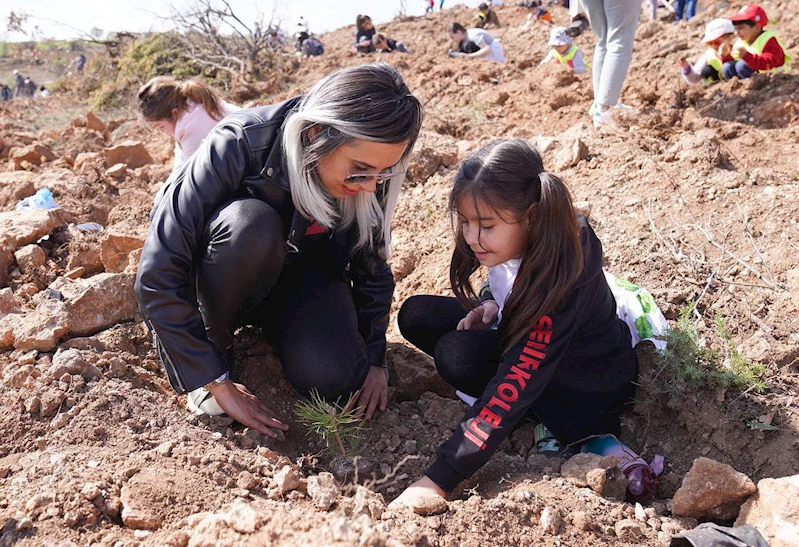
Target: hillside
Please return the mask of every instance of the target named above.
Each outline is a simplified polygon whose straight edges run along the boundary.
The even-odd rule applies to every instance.
[[[674,515],[671,500],[697,457],[729,464],[755,481],[799,475],[799,172],[794,158],[799,130],[799,81],[794,74],[776,74],[711,86],[688,87],[678,74],[678,57],[698,58],[704,23],[734,8],[705,1],[692,24],[649,22],[642,13],[633,61],[621,101],[633,108],[618,111],[616,125],[594,131],[587,113],[592,100],[590,77],[538,64],[546,53],[549,27],[527,20],[528,9],[506,6],[498,11],[504,27],[490,32],[501,39],[509,62],[499,65],[447,58],[446,23],[470,21],[474,12],[460,7],[378,26],[380,31],[407,44],[413,53],[358,57],[349,53],[353,26],[321,36],[327,52],[320,58],[287,60],[280,71],[254,86],[263,92],[245,106],[274,102],[299,94],[335,68],[381,59],[397,67],[425,106],[425,125],[394,221],[395,239],[391,263],[397,280],[387,359],[392,382],[390,408],[365,426],[359,476],[379,479],[358,487],[346,462],[332,458],[292,415],[297,396],[283,378],[279,363],[254,327],[240,330],[236,342],[236,376],[292,425],[285,440],[276,443],[225,418],[188,417],[184,398],[173,394],[134,303],[132,284],[153,197],[171,170],[172,141],[141,122],[131,107],[87,114],[87,102],[74,92],[57,93],[49,98],[0,103],[0,158],[9,168],[0,177],[0,545],[441,545],[667,545],[671,535],[698,522]],[[458,423],[466,408],[435,373],[431,360],[406,344],[395,327],[395,310],[413,294],[447,294],[452,227],[447,212],[448,191],[459,162],[488,141],[505,135],[531,139],[542,150],[547,168],[568,182],[603,244],[607,270],[649,289],[673,325],[689,304],[701,348],[714,351],[721,367],[730,370],[742,360],[763,370],[767,388],[721,385],[703,370],[694,385],[663,365],[647,348],[640,348],[641,380],[634,408],[624,416],[623,439],[648,460],[662,454],[667,462],[655,502],[638,513],[634,505],[606,499],[563,478],[560,460],[546,460],[532,450],[532,426],[522,426],[484,469],[457,489],[443,514],[425,517],[384,507],[425,470],[437,446]],[[789,1],[762,2],[789,51],[799,52],[799,7]],[[47,187],[61,208],[25,214],[13,211],[17,201]],[[576,40],[590,60],[595,36],[589,31]],[[567,24],[566,10],[552,9],[556,23]],[[80,225],[91,221],[105,227],[101,233]],[[553,512],[563,517],[560,526],[550,524]],[[328,481],[328,470],[339,479],[339,487]]]

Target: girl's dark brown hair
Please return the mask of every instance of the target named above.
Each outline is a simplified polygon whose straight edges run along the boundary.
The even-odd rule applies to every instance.
[[[363,25],[367,22],[371,22],[371,18],[367,15],[358,14],[356,17],[356,28],[359,30],[363,30]]]
[[[150,80],[139,89],[138,95],[140,112],[146,120],[159,120],[172,117],[173,110],[177,110],[178,117],[187,107],[187,101],[190,100],[203,106],[210,116],[217,120],[221,119],[221,101],[214,90],[206,84],[197,80],[189,80],[180,82],[169,76],[159,76]]]
[[[505,220],[511,214],[517,222],[527,221],[527,242],[514,286],[503,307],[499,332],[502,345],[505,351],[526,337],[540,318],[553,312],[568,294],[583,270],[583,258],[578,222],[569,189],[561,179],[545,171],[540,153],[528,142],[521,139],[500,139],[489,143],[465,161],[457,173],[449,202],[449,206],[456,232],[456,245],[450,265],[450,280],[454,294],[468,310],[479,304],[470,277],[481,265],[465,240],[457,216],[457,207],[463,198],[492,209]]]

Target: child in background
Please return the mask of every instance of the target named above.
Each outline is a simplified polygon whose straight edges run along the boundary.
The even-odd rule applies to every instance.
[[[505,62],[504,50],[499,39],[494,37],[485,30],[474,28],[468,30],[457,22],[449,24],[447,30],[450,39],[455,49],[450,50],[449,57],[461,57],[469,59],[478,59],[489,60],[501,63]]]
[[[160,76],[150,80],[139,89],[138,96],[140,113],[149,124],[175,139],[175,154],[173,172],[179,170],[188,159],[195,153],[206,136],[222,118],[240,109],[239,107],[225,102],[206,84],[198,80],[178,81],[169,76]]]
[[[539,452],[561,452],[594,436],[620,433],[620,411],[634,394],[638,363],[629,326],[617,316],[617,302],[602,270],[602,245],[584,216],[575,213],[569,188],[555,175],[545,171],[540,154],[529,142],[521,139],[499,139],[487,145],[463,163],[456,176],[449,203],[458,227],[449,278],[456,298],[437,296],[413,296],[402,305],[398,319],[400,331],[407,340],[433,358],[440,376],[462,393],[477,399],[449,440],[438,449],[437,458],[422,478],[406,489],[391,506],[412,505],[419,498],[431,495],[447,496],[457,485],[481,468],[524,416],[534,415],[555,438],[540,440]],[[482,266],[488,267],[488,285],[476,293],[469,277]]]
[[[732,22],[727,19],[720,18],[713,20],[707,24],[704,36],[700,41],[709,47],[693,66],[683,57],[677,61],[682,70],[682,75],[689,84],[696,84],[702,81],[710,84],[724,78],[722,70],[724,62],[733,61],[730,46],[735,30]]]
[[[434,10],[434,0],[429,0],[429,1],[428,5],[426,9],[426,13],[432,13]]]
[[[477,21],[475,25],[478,28],[487,28],[492,25],[498,28],[501,26],[499,19],[495,11],[486,3],[481,3],[478,8]]]
[[[587,72],[587,67],[581,50],[575,45],[573,45],[572,40],[568,35],[566,27],[556,27],[552,29],[548,43],[552,47],[547,55],[540,64],[553,63],[558,63],[570,67],[574,72],[579,74]]]
[[[787,54],[783,45],[775,33],[764,29],[768,22],[768,18],[762,7],[756,4],[747,4],[739,12],[728,19],[733,22],[738,39],[732,47],[732,60],[725,62],[723,66],[723,75],[726,80],[737,76],[742,79],[751,77],[755,72],[782,71],[787,70],[792,58]]]
[[[375,34],[372,41],[377,52],[384,53],[390,53],[396,51],[403,53],[409,53],[409,51],[403,43],[390,38],[386,38],[383,34]]]
[[[369,16],[359,14],[356,18],[356,31],[354,50],[359,55],[376,51],[372,40],[376,32],[371,19]]]

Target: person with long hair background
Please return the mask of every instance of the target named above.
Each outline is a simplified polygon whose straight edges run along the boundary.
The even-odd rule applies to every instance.
[[[620,432],[619,412],[633,394],[638,365],[629,328],[616,314],[616,301],[602,270],[602,245],[584,217],[575,212],[568,186],[558,177],[545,171],[538,150],[522,139],[501,139],[488,144],[464,162],[456,176],[449,203],[455,224],[456,242],[450,266],[450,280],[455,297],[418,295],[410,298],[400,308],[398,322],[401,333],[412,344],[434,358],[438,372],[471,406],[450,439],[439,448],[437,457],[424,476],[403,492],[393,504],[410,503],[424,495],[445,495],[482,467],[525,415],[538,421],[535,444],[539,453],[560,454],[592,436]],[[488,283],[478,293],[470,280],[481,266],[488,268]]]
[[[178,170],[196,151],[204,139],[222,118],[241,109],[237,106],[226,102],[219,97],[215,90],[203,82],[195,79],[180,82],[169,76],[158,76],[145,83],[139,90],[138,94],[140,114],[149,124],[175,139],[175,145],[173,170]]]

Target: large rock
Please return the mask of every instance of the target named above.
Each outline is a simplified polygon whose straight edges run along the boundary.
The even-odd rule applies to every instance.
[[[34,183],[36,177],[33,172],[23,171],[11,171],[13,172],[0,173],[0,207],[10,209],[17,202],[36,193],[36,189]]]
[[[106,166],[112,166],[119,163],[123,163],[129,168],[134,169],[154,162],[143,143],[131,140],[127,140],[113,146],[104,149],[103,152],[105,158]]]
[[[702,457],[695,460],[692,467],[683,479],[682,484],[673,497],[673,514],[701,519],[722,520],[730,520],[736,517],[742,504],[757,488],[750,478],[728,465]]]
[[[101,239],[100,256],[105,271],[111,273],[116,273],[124,271],[129,264],[129,256],[131,252],[143,247],[146,235],[146,228],[144,228],[138,233],[130,233],[111,227],[104,232]]]
[[[137,306],[133,288],[136,274],[124,273],[102,273],[86,279],[71,280],[60,278],[49,287],[60,292],[64,297],[72,324],[70,334],[74,336],[87,336],[109,327],[117,323],[134,320],[137,312]]]
[[[307,483],[307,491],[315,506],[319,509],[326,511],[330,509],[338,500],[341,494],[332,473],[323,472],[318,475],[314,475],[308,478]]]
[[[80,173],[86,173],[92,171],[103,172],[105,168],[105,158],[103,154],[98,152],[85,152],[77,154],[73,166],[74,170]]]
[[[109,130],[106,124],[98,117],[92,112],[88,110],[86,117],[86,127],[91,130],[96,131],[102,134],[104,139],[108,140],[110,136]]]
[[[42,248],[35,244],[31,244],[18,249],[14,254],[18,267],[22,273],[27,273],[35,271],[40,267],[44,265],[46,261],[46,253]]]
[[[0,290],[0,320],[4,316],[11,313],[16,313],[18,310],[15,300],[13,292],[10,288],[4,288]]]
[[[0,350],[14,348],[24,352],[33,350],[44,351],[52,351],[57,345],[59,340],[70,331],[72,325],[65,304],[57,300],[43,299],[34,311],[23,314],[9,314],[0,319]]]
[[[40,144],[33,144],[31,145],[12,149],[10,153],[10,158],[17,169],[21,168],[24,162],[37,166],[43,163],[55,160],[57,156],[47,147]]]
[[[25,209],[27,210],[4,212],[0,213],[0,249],[6,249],[13,252],[20,247],[33,243],[65,224],[65,213],[59,209],[42,210],[38,209]]]
[[[768,542],[771,547],[795,547],[799,541],[799,475],[794,475],[777,479],[769,478],[759,481],[757,485],[757,493],[746,501],[741,508],[735,526],[748,524],[757,528]]]

